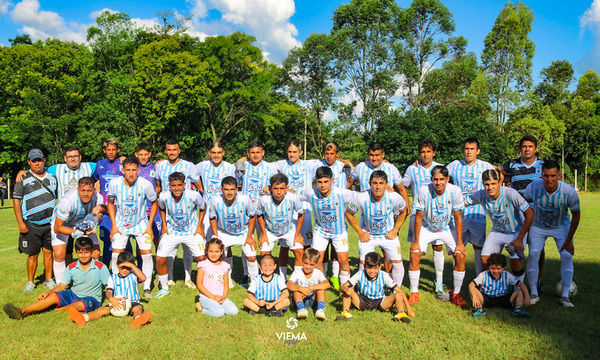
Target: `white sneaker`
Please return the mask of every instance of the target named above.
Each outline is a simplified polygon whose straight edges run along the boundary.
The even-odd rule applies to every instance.
[[[25,293],[33,291],[36,287],[36,284],[33,282],[29,281],[29,283],[28,281],[24,290]]]
[[[57,286],[56,282],[52,279],[49,279],[45,281],[44,284],[47,288],[52,289],[56,287]]]
[[[174,286],[175,286],[176,282],[175,284],[175,281],[171,280],[168,280],[168,283],[169,287]]]
[[[299,309],[297,312],[297,319],[306,319],[308,315],[308,311],[305,309]]]
[[[319,319],[320,320],[326,320],[326,315],[324,311],[324,309],[318,309],[315,313],[315,318]]]
[[[196,288],[196,284],[192,281],[191,280],[187,280],[185,283],[185,285],[189,288]]]
[[[531,295],[530,300],[531,305],[533,305],[537,303],[541,300],[539,296],[537,295]]]
[[[561,297],[560,301],[559,299],[559,304],[564,307],[572,308],[575,307],[574,304],[571,303],[569,298],[567,297]]]

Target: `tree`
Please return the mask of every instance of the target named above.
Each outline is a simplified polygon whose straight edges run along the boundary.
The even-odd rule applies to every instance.
[[[534,95],[541,100],[542,104],[547,105],[551,105],[565,101],[569,94],[568,87],[574,78],[574,71],[572,65],[566,60],[559,60],[551,62],[552,64],[542,70],[540,76],[542,80],[534,89]]]
[[[508,139],[510,144],[518,144],[520,139],[526,135],[534,135],[538,141],[538,151],[541,158],[550,158],[554,156],[553,149],[562,147],[563,141],[563,136],[566,130],[564,122],[555,117],[549,105],[534,105],[515,112],[511,118],[506,124],[505,129],[505,134]]]
[[[515,4],[508,1],[496,20],[491,32],[485,37],[482,58],[483,69],[489,74],[490,97],[495,113],[495,120],[497,125],[502,128],[511,110],[520,103],[522,95],[532,85],[532,60],[535,50],[535,45],[529,37],[531,31],[534,14],[530,8],[520,1]]]
[[[32,41],[30,35],[26,34],[20,35],[22,34],[19,34],[12,39],[9,39],[10,44],[11,42],[11,47],[14,47],[18,45],[31,45]]]

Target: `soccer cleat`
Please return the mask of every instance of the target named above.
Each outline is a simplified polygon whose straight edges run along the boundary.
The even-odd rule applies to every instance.
[[[73,307],[69,307],[68,310],[68,314],[71,320],[77,324],[78,326],[82,327],[86,326],[86,322],[83,314]]]
[[[283,311],[279,310],[272,310],[267,313],[267,316],[272,317],[283,317]]]
[[[568,297],[561,297],[560,301],[559,299],[559,304],[564,307],[568,307],[571,308],[575,307],[574,304],[573,305]]]
[[[189,288],[196,288],[196,284],[191,280],[187,280],[186,282],[185,280],[185,286]]]
[[[466,306],[466,304],[465,302],[460,295],[461,294],[453,294],[452,297],[452,303],[458,306]]]
[[[472,316],[475,317],[481,317],[487,315],[487,312],[481,308],[475,308],[473,313]]]
[[[324,309],[318,309],[315,313],[315,318],[316,318],[323,321],[326,320],[326,315]]]
[[[537,282],[537,286],[538,294],[539,296],[543,296],[544,294],[544,293],[542,285],[542,280],[538,280]]]
[[[410,317],[403,311],[395,315],[392,319],[393,321],[397,321],[405,323],[410,323],[411,321]]]
[[[57,286],[56,282],[52,279],[49,279],[44,282],[44,286],[45,286],[50,289],[52,289],[56,287]]]
[[[532,294],[530,298],[530,302],[532,306],[533,305],[537,303],[541,300],[539,296],[534,294]]]
[[[330,280],[330,282],[332,286],[335,290],[339,291],[340,287],[340,284],[339,277],[331,277]]]
[[[435,282],[435,292],[438,293],[443,293],[445,285],[443,283],[439,283]]]
[[[437,292],[435,296],[438,300],[445,301],[450,301],[451,299],[451,293],[449,292]]]
[[[151,290],[149,289],[145,289],[143,292],[143,296],[146,298],[150,298],[152,297]]]
[[[160,289],[155,296],[155,298],[161,298],[166,296],[170,294],[170,290],[166,289]]]
[[[28,281],[24,290],[25,294],[26,293],[33,291],[36,287],[36,284],[34,282],[30,281],[29,282]]]
[[[11,303],[6,303],[3,307],[4,312],[9,316],[9,318],[17,320],[22,320],[23,316],[20,308],[18,308]]]
[[[520,306],[517,307],[515,307],[513,311],[510,313],[514,316],[519,317],[529,318],[531,314],[526,311]]]
[[[169,287],[174,286],[176,285],[175,281],[171,280],[168,280],[168,283]]]
[[[299,309],[297,312],[297,319],[306,319],[308,315],[308,311],[305,309]]]
[[[143,313],[130,322],[130,324],[132,328],[136,328],[142,325],[146,324],[150,321],[151,315],[150,313]]]
[[[419,293],[417,292],[412,292],[410,296],[408,302],[410,305],[414,305],[418,303],[419,301]]]
[[[335,321],[345,321],[353,318],[353,317],[349,311],[345,310],[344,310],[336,317]]]
[[[254,315],[252,316],[259,314],[255,311],[250,309],[248,311],[250,315]]]

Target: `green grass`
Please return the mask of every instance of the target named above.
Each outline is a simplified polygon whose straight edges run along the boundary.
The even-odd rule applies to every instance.
[[[410,325],[391,322],[391,314],[353,311],[355,318],[348,322],[333,322],[341,306],[339,294],[331,289],[327,294],[327,321],[322,323],[312,318],[300,322],[294,333],[304,333],[308,340],[286,345],[276,334],[287,331],[286,320],[294,314],[287,312],[283,318],[254,317],[243,311],[238,316],[215,319],[195,313],[194,302],[198,292],[183,285],[180,258],[176,264],[177,283],[169,297],[152,300],[144,304],[153,317],[150,325],[133,330],[129,326],[130,318],[106,317],[81,328],[72,323],[65,312],[49,311],[14,322],[0,312],[0,358],[139,358],[310,358],[438,358],[442,356],[456,358],[597,358],[600,351],[598,315],[600,289],[597,285],[600,274],[600,258],[597,251],[595,228],[600,221],[600,194],[582,194],[582,220],[576,236],[575,279],[580,292],[573,300],[575,309],[564,309],[558,306],[558,298],[553,295],[554,286],[559,279],[559,258],[553,241],[547,242],[544,278],[546,293],[541,302],[530,309],[531,319],[513,318],[508,310],[489,310],[486,317],[477,319],[471,318],[471,312],[434,299],[431,290],[434,276],[430,252],[422,261],[422,280],[421,301],[414,309],[417,316]],[[44,288],[40,285],[31,294],[22,293],[26,280],[25,257],[16,250],[18,232],[12,209],[2,209],[0,213],[0,270],[3,276],[0,305],[10,301],[19,306],[29,305]],[[357,262],[357,237],[351,229],[351,266],[355,271]],[[467,298],[466,285],[474,276],[471,247],[462,297]],[[237,286],[230,293],[230,298],[240,306],[246,290]],[[451,258],[446,257],[445,284],[452,284]],[[234,278],[240,279],[241,266],[238,248],[235,254]],[[407,223],[401,233],[404,259],[409,258],[406,240]],[[38,283],[42,280],[40,263]]]

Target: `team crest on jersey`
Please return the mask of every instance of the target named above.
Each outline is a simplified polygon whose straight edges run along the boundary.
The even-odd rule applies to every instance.
[[[541,174],[541,168],[536,168],[536,174]]]
[[[149,174],[151,178],[155,178],[156,175],[155,170],[150,170]]]

